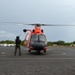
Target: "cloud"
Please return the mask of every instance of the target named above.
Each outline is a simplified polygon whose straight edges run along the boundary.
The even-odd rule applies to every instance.
[[[17,35],[15,34],[13,34],[13,33],[2,30],[0,30],[0,38],[13,38]]]

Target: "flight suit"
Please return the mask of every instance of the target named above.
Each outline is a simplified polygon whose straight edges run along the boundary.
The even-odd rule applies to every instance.
[[[15,50],[14,55],[16,55],[17,51],[18,48],[19,50],[19,55],[21,55],[21,46],[20,48],[21,41],[18,36],[15,40],[16,45],[15,46]]]

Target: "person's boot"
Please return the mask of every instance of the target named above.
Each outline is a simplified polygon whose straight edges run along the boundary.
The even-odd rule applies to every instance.
[[[21,53],[18,55],[21,56]]]

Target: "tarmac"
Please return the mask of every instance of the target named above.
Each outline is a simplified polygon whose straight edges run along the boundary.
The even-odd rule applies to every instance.
[[[28,52],[28,48],[24,47],[21,47],[21,50],[22,54],[20,57],[18,52],[17,50],[17,54],[18,55],[14,56],[14,51],[15,47],[0,47],[0,75],[75,75],[75,48],[73,47],[48,47],[47,52],[48,53],[44,53],[42,50],[40,54],[39,55],[36,51],[32,51],[31,53]]]

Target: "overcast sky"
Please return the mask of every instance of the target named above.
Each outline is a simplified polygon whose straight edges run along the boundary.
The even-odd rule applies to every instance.
[[[70,24],[75,25],[75,0],[0,0],[0,22],[21,22],[28,24],[30,23],[34,23],[38,22],[48,24]],[[55,41],[62,40],[68,42],[70,42],[75,41],[75,27],[68,27],[70,26],[64,27],[57,27],[59,26],[55,27],[54,26],[52,27],[48,26],[46,27],[47,26],[43,27],[44,31],[44,32],[46,35],[49,41]],[[23,41],[25,34],[24,32],[23,34],[23,29],[25,28],[30,29],[28,28],[33,29],[33,28],[34,27],[25,25],[11,24],[2,24],[0,23],[0,40],[5,40],[9,39],[10,40],[14,40],[17,35],[21,35],[20,37]]]

